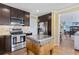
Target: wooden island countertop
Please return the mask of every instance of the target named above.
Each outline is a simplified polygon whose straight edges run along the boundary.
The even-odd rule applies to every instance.
[[[37,35],[33,36],[35,35],[29,35],[31,36],[27,36],[26,43],[27,54],[29,54],[29,50],[30,51],[36,55],[48,55],[53,53],[53,43],[52,42],[53,38],[51,36],[45,35]]]

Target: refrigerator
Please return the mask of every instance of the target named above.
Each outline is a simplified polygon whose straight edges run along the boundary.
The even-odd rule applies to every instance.
[[[38,34],[41,35],[48,35],[48,22],[39,22],[38,25]]]

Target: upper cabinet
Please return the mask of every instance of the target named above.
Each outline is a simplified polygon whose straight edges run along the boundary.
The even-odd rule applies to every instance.
[[[11,10],[10,14],[11,12],[11,17],[22,18],[23,18],[25,14],[24,15],[24,11],[11,7],[10,10]]]
[[[14,8],[11,7],[10,9],[11,11],[11,17],[20,18],[22,18],[24,21],[24,26],[29,26],[30,21],[29,23],[30,19],[30,14],[31,13],[27,12]]]
[[[47,14],[46,14],[38,17],[40,23],[41,22],[50,21],[51,19],[51,13]]]
[[[31,13],[25,12],[24,18],[24,22],[25,26],[30,26],[30,14]]]
[[[38,25],[39,28],[39,24],[42,23],[48,23],[46,24],[45,25],[47,29],[46,30],[48,35],[51,35],[51,30],[52,32],[51,27],[51,15],[52,17],[51,13],[47,14],[46,14],[38,17],[39,20]],[[38,28],[38,35],[40,31]]]
[[[9,25],[10,21],[10,7],[6,6],[7,5],[0,4],[0,25]]]
[[[12,7],[10,9],[10,12],[11,10],[10,15],[12,17],[17,17],[17,9]]]
[[[24,11],[18,9],[17,12],[17,17],[19,18],[23,18],[24,20],[24,15],[25,15]]]
[[[30,22],[30,13],[16,8],[5,5],[0,3],[0,25],[10,25],[11,23],[11,19],[15,18],[18,19],[18,22],[20,18],[21,19],[25,22],[23,22],[25,27],[26,26],[29,26]],[[14,18],[11,18],[12,17]],[[16,19],[16,21],[17,21],[17,20]]]

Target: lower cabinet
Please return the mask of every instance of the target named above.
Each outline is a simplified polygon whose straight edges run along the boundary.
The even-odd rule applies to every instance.
[[[5,41],[4,37],[0,37],[0,54],[1,54],[5,52]]]
[[[10,36],[0,36],[0,54],[4,54],[8,49],[9,51],[8,46],[10,45],[6,45],[10,43],[8,41],[10,40]]]
[[[28,39],[26,41],[26,45],[27,55],[35,54],[36,55],[52,55],[53,53],[53,43],[51,42],[47,44],[40,46],[40,45],[33,42],[32,40]],[[33,53],[30,53],[31,52]]]

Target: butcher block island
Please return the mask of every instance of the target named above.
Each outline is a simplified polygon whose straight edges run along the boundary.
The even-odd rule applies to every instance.
[[[36,55],[49,55],[50,53],[50,56],[53,52],[53,42],[52,44],[53,37],[52,37],[48,35],[29,35],[31,36],[27,36],[26,45],[27,54],[30,55],[29,51],[30,52],[31,52]]]

